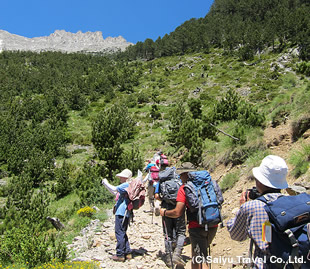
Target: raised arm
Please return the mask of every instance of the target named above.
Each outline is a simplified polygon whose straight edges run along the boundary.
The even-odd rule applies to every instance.
[[[111,185],[105,177],[102,181],[102,183],[107,189],[111,194],[116,195],[117,193],[117,191],[116,186]]]

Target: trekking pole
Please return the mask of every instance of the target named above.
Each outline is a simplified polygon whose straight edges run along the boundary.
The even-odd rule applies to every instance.
[[[154,211],[153,209],[152,211],[152,222],[151,223],[153,224]]]
[[[166,223],[165,221],[165,217],[163,217],[163,220],[165,232],[166,239],[168,243],[169,248],[169,252],[171,263],[172,268],[174,268],[172,254],[172,246],[170,241],[169,240],[167,229]]]
[[[211,256],[211,246],[209,245],[208,250],[208,254],[210,258]],[[209,264],[208,262],[209,269],[211,269],[211,263]]]

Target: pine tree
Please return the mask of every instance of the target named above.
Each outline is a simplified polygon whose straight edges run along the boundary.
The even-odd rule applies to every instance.
[[[185,119],[186,113],[184,103],[183,101],[178,101],[171,110],[169,119],[170,121],[169,126],[168,141],[174,145],[177,146],[179,146],[178,140],[180,129],[182,125],[183,120]]]
[[[122,162],[121,157],[123,153],[123,150],[121,146],[125,141],[133,136],[135,123],[128,112],[128,109],[122,105],[116,104],[111,107],[107,109],[103,112],[99,113],[92,125],[92,141],[98,153],[99,159],[104,160],[109,172],[109,177],[112,178],[113,172],[121,167]]]

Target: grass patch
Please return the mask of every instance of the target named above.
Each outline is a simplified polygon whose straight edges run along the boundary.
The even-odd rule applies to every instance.
[[[54,216],[60,219],[60,221],[66,221],[79,209],[79,205],[80,199],[76,193],[70,193],[70,194],[61,199],[52,202],[49,208],[53,215],[54,218]]]
[[[237,171],[232,173],[231,173],[224,176],[219,185],[220,185],[221,190],[224,192],[229,189],[230,189],[238,182],[239,178],[239,172]]]
[[[310,155],[310,145],[303,145],[302,150],[293,152],[291,156],[290,155],[289,163],[291,163],[294,167],[294,168],[291,172],[294,177],[297,178],[304,174],[308,171],[309,167]]]

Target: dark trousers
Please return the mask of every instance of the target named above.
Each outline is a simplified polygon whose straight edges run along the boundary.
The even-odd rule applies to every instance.
[[[177,218],[162,217],[163,225],[163,229],[165,237],[165,249],[166,253],[169,253],[169,249],[173,251],[175,249],[174,248],[183,249],[185,239],[186,225],[185,220],[185,216],[184,213],[181,217]],[[168,240],[167,241],[166,230],[167,229]],[[173,249],[170,249],[170,248],[173,244]]]
[[[123,222],[123,218],[125,217],[117,215],[115,217],[115,235],[117,240],[116,251],[116,255],[119,256],[124,256],[127,254],[131,253],[131,251],[129,243],[127,234],[126,234],[129,222],[129,218],[127,217],[126,217]]]

